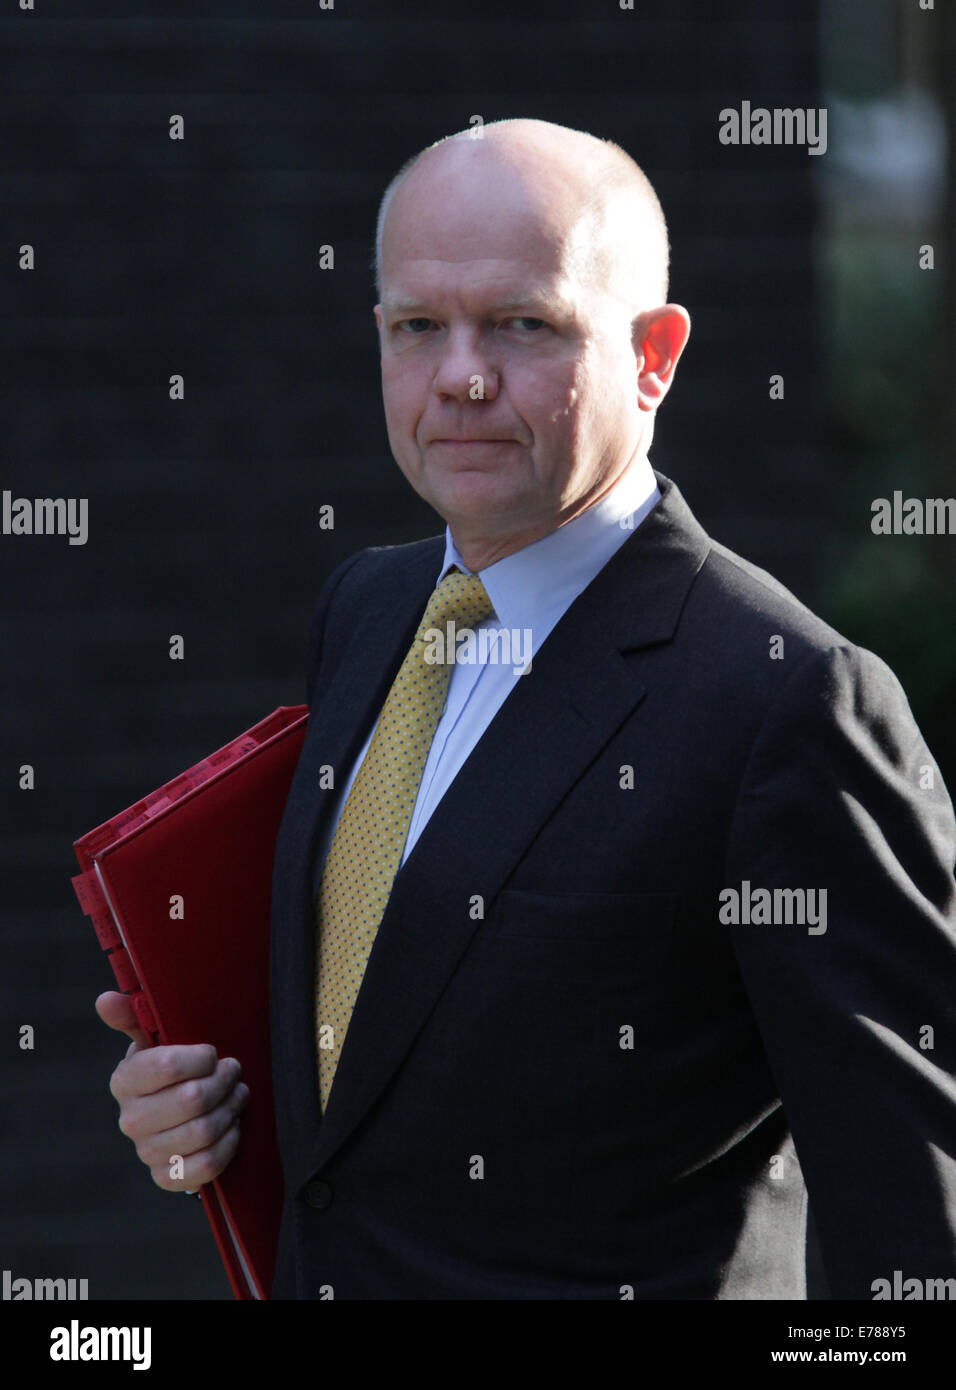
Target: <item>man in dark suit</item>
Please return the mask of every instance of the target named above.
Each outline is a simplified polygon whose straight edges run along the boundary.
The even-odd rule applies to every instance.
[[[807,1188],[834,1297],[872,1299],[895,1274],[922,1282],[956,1276],[952,982],[956,939],[956,830],[951,803],[894,675],[877,656],[851,645],[770,577],[706,536],[673,483],[648,461],[654,417],[690,332],[687,311],[666,301],[667,233],[653,190],[622,150],[560,127],[518,120],[442,140],[399,173],[385,197],[377,233],[383,390],[391,451],[408,480],[448,523],[445,537],[355,554],[324,585],[308,649],[309,727],[275,851],[271,978],[275,1106],[286,1191],[273,1296],[280,1298],[802,1299]],[[129,1133],[163,1187],[195,1186],[221,1170],[235,1148],[242,1097],[233,1076],[179,1048],[162,1115],[146,1053],[129,1057],[113,1076]],[[164,1176],[179,1088],[200,1075],[214,1122],[190,1151],[183,1185]]]

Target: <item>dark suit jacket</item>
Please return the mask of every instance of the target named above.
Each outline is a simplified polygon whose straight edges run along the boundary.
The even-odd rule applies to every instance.
[[[275,859],[271,975],[275,1100],[286,1193],[274,1298],[562,1299],[803,1299],[807,1187],[834,1297],[870,1299],[876,1278],[953,1276],[956,1118],[952,1080],[956,828],[951,803],[896,678],[880,658],[847,642],[769,576],[707,537],[671,481],[657,474],[663,500],[563,616],[478,743],[398,873],[369,961],[324,1119],[319,1117],[313,1012],[313,852],[337,794],[320,788],[321,766],[347,776],[413,636],[443,558],[443,539],[362,551],[337,568],[319,598],[309,646],[309,728],[280,831]],[[826,932],[797,923],[721,923],[719,894],[743,885],[827,890]]]

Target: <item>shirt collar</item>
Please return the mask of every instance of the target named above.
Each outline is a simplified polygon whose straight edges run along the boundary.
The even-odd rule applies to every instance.
[[[491,601],[499,624],[510,629],[531,629],[535,651],[556,622],[661,499],[649,459],[644,455],[632,463],[604,496],[566,524],[478,572]],[[454,565],[465,573],[474,573],[467,568],[446,525],[445,553],[438,583]]]

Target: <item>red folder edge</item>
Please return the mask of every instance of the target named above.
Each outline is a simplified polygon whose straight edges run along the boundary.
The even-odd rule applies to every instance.
[[[197,795],[213,783],[288,736],[298,736],[300,749],[308,717],[308,706],[280,707],[247,731],[131,807],[98,826],[74,842],[73,847],[82,872],[71,879],[81,910],[90,917],[101,948],[107,952],[120,989],[129,994],[141,1026],[153,1045],[173,1042],[165,1033],[158,1010],[123,927],[120,906],[110,904],[97,868],[97,856],[144,832],[151,823]],[[236,1300],[269,1299],[269,1289],[257,1275],[218,1179],[198,1190]]]

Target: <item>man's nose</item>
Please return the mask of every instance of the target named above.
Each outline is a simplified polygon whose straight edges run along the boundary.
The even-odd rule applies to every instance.
[[[493,361],[487,342],[476,332],[452,330],[448,333],[433,382],[434,389],[438,394],[461,401],[491,399],[498,393],[498,369]]]

